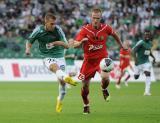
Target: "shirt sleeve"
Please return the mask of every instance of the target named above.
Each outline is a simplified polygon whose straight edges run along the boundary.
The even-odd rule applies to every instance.
[[[106,29],[107,34],[111,35],[115,33],[115,32],[110,25],[105,25],[107,26]]]
[[[143,44],[142,40],[136,43],[136,44],[132,49],[133,52],[137,52],[137,51]]]
[[[40,27],[39,26],[35,28],[28,38],[28,42],[32,44],[37,40],[37,36],[40,30]]]
[[[60,35],[60,40],[66,43],[68,43],[67,39],[66,38],[65,34],[60,26],[56,25],[58,26],[56,26]]]
[[[81,29],[77,34],[75,38],[75,40],[80,42],[82,39],[86,37],[86,35],[84,29],[85,28],[81,28]]]

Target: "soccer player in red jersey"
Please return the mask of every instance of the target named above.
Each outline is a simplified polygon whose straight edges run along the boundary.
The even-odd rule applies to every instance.
[[[109,94],[107,87],[108,87],[110,81],[109,78],[109,73],[105,72],[100,70],[99,64],[102,58],[108,57],[108,53],[106,49],[107,48],[106,45],[107,38],[109,35],[113,36],[121,48],[123,48],[122,42],[114,30],[110,26],[106,24],[103,24],[99,21],[101,21],[102,13],[101,9],[97,8],[94,8],[91,12],[91,23],[83,26],[79,32],[76,36],[75,40],[72,42],[70,42],[70,45],[73,45],[73,47],[77,47],[81,45],[84,51],[84,60],[81,68],[80,73],[78,78],[83,81],[82,82],[81,95],[83,100],[84,106],[84,108],[83,113],[86,114],[90,113],[89,102],[89,97],[88,99],[89,91],[89,86],[91,78],[94,77],[95,73],[98,72],[101,74],[101,79],[102,77],[101,84],[103,95],[105,100],[108,100]]]
[[[125,85],[128,86],[128,83],[127,82],[130,77],[130,74],[128,70],[129,66],[131,69],[132,70],[133,70],[132,65],[130,63],[131,49],[130,47],[131,41],[127,40],[125,42],[124,40],[123,46],[127,49],[129,50],[124,50],[122,47],[120,50],[120,66],[119,64],[120,71],[120,75],[118,81],[116,83],[116,88],[119,89],[120,89],[120,85],[122,77],[126,74],[127,74],[127,77],[125,79]]]

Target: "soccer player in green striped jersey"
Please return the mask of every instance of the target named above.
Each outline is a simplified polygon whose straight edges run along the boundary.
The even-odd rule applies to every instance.
[[[138,79],[140,75],[140,73],[144,73],[146,77],[145,86],[145,90],[144,95],[150,96],[151,95],[150,91],[151,79],[151,69],[152,65],[150,61],[149,62],[149,57],[150,55],[153,59],[153,63],[155,63],[155,58],[152,53],[151,48],[152,47],[151,32],[149,30],[145,30],[144,35],[144,40],[141,40],[137,42],[135,46],[134,46],[132,50],[133,52],[135,63],[135,76],[134,74],[135,79]]]
[[[66,83],[70,84],[75,86],[77,84],[70,76],[65,73],[65,69],[66,65],[64,55],[64,50],[65,48],[69,48],[69,46],[64,33],[60,27],[61,26],[56,25],[56,17],[51,13],[47,13],[45,16],[44,20],[45,24],[43,25],[37,26],[33,31],[29,37],[28,41],[26,43],[26,49],[25,53],[28,55],[30,54],[30,50],[32,46],[32,44],[36,41],[38,41],[39,45],[40,54],[44,59],[43,61],[45,66],[52,72],[56,75],[59,81],[59,95],[57,98],[56,112],[61,112],[62,110],[62,101],[66,92]]]
[[[74,48],[70,48],[66,50],[65,53],[65,58],[67,66],[66,67],[67,73],[72,77],[76,76],[77,73],[77,69],[75,65],[76,51],[76,49]],[[74,39],[71,39],[68,41],[72,40]]]

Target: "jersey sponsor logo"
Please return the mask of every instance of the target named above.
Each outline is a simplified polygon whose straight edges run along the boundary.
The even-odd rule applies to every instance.
[[[150,55],[150,50],[145,50],[144,55]]]
[[[89,51],[94,50],[92,51],[97,50],[104,48],[103,47],[103,45],[89,45],[89,50],[88,48]]]
[[[49,49],[47,50],[54,48],[55,46],[54,45],[46,44],[46,49]]]

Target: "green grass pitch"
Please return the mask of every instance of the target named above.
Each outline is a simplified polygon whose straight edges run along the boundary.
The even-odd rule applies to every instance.
[[[102,95],[100,85],[99,83],[91,83],[90,90],[90,102],[91,114],[87,115],[82,115],[82,107],[83,107],[81,98],[80,93],[81,83],[77,86],[69,89],[63,103],[63,111],[60,115],[55,112],[56,99],[58,92],[58,84],[49,82],[15,82],[17,83],[9,82],[0,82],[0,123],[104,123],[160,123],[160,82],[152,83],[152,96],[143,96],[144,88],[144,83],[129,83],[129,87],[125,87],[122,82],[122,88],[119,90],[115,89],[114,85],[115,84],[111,83],[109,88],[111,96],[110,102],[104,102]]]

